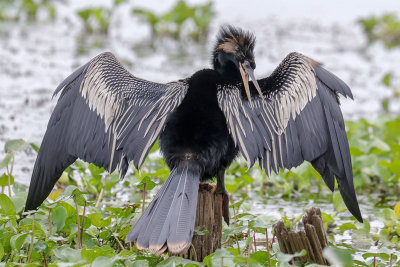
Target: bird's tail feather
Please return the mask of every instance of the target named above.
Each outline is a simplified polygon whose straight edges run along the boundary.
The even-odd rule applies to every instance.
[[[158,255],[164,252],[167,248],[171,254],[178,254],[182,253],[190,246],[193,235],[196,213],[198,192],[198,188],[200,177],[200,168],[194,161],[184,161],[174,168],[164,184],[153,200],[131,230],[126,239],[128,241],[132,241],[137,240],[137,244],[138,248],[149,248],[149,250]]]

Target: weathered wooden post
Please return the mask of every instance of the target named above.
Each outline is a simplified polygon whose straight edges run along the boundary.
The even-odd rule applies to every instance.
[[[326,232],[322,218],[321,212],[319,208],[312,207],[312,208],[306,210],[306,214],[301,218],[305,229],[295,232],[289,232],[282,221],[277,222],[274,226],[275,234],[278,240],[279,245],[282,252],[292,254],[299,252],[304,248],[307,252],[306,256],[296,258],[295,260],[306,262],[309,259],[313,260],[316,264],[329,265],[327,261],[323,256],[322,252],[324,248],[329,246]]]
[[[199,187],[197,210],[196,213],[195,230],[201,233],[194,233],[192,245],[183,256],[185,258],[197,261],[201,261],[208,255],[212,253],[217,249],[221,247],[222,229],[222,207],[223,199],[222,194],[215,193],[216,185],[203,183]]]

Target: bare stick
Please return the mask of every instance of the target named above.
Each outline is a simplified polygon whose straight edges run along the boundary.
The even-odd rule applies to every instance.
[[[80,248],[81,250],[82,247],[80,235],[80,227],[79,212],[78,208],[77,199],[76,195],[74,195],[75,204],[76,208],[77,220],[77,234],[78,244],[78,248]]]
[[[32,231],[31,242],[30,244],[28,257],[27,262],[30,263],[32,255],[33,249],[34,238],[35,228],[35,214],[33,214],[32,227]]]
[[[142,203],[143,201],[142,208],[142,214],[144,213],[145,207],[146,190],[146,183],[142,184],[144,185],[142,196]]]
[[[86,208],[86,200],[84,200],[84,206],[82,220],[81,227],[80,232],[81,230],[80,237],[80,243],[82,247],[83,239],[84,227],[84,223]]]
[[[120,246],[121,250],[125,250],[124,246],[122,244],[119,240],[116,234],[115,233],[111,234],[113,235],[119,246]]]
[[[271,263],[270,252],[269,241],[268,234],[268,230],[266,227],[266,244],[268,259],[268,267],[271,267]]]
[[[49,213],[48,217],[49,223],[49,234],[51,237],[52,233],[52,221],[51,212],[51,208],[48,208]]]

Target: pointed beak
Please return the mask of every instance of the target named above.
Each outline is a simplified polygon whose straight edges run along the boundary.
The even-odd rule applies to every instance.
[[[251,94],[250,95],[249,81],[249,77],[250,77],[253,83],[261,98],[264,99],[264,95],[263,95],[260,87],[254,75],[254,69],[252,69],[249,62],[248,61],[244,61],[244,63],[239,63],[239,67],[243,82],[245,89],[245,91],[251,107],[252,107]]]

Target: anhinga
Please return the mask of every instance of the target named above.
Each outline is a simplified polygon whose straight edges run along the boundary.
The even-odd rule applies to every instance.
[[[154,143],[159,139],[161,151],[171,171],[170,175],[158,193],[127,236],[128,241],[137,240],[138,248],[147,248],[158,254],[168,249],[171,253],[180,253],[189,247],[193,235],[199,182],[213,177],[217,178],[217,191],[226,194],[224,183],[224,172],[240,151],[246,160],[249,168],[258,160],[260,165],[269,174],[271,170],[278,172],[279,168],[291,168],[299,165],[307,159],[321,175],[330,190],[334,190],[335,178],[344,201],[349,210],[358,220],[362,220],[354,189],[351,160],[344,122],[339,105],[339,94],[352,98],[352,93],[344,82],[323,68],[321,64],[299,53],[290,53],[268,77],[259,80],[255,79],[253,72],[256,66],[253,51],[256,39],[252,34],[231,26],[221,27],[213,53],[213,69],[200,70],[188,78],[164,84],[142,80],[130,74],[111,53],[102,53],[77,70],[59,85],[55,92],[61,94],[51,117],[34,167],[25,210],[35,210],[47,197],[63,171],[78,158],[102,166],[111,172],[118,167],[122,178],[125,174],[130,160],[139,170]],[[224,209],[227,218],[228,202],[225,198]]]

